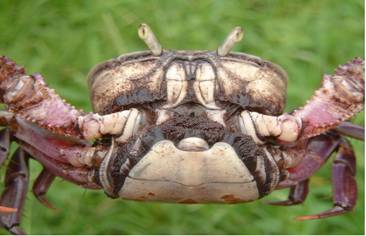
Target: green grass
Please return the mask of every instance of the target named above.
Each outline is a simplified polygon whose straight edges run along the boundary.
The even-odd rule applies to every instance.
[[[245,27],[245,38],[234,50],[257,55],[277,63],[284,67],[289,75],[288,99],[287,110],[302,106],[321,82],[322,74],[331,72],[338,65],[356,56],[364,56],[364,4],[362,0],[258,1],[151,1],[48,1],[44,0],[22,1],[2,0],[0,4],[0,55],[6,55],[24,65],[30,73],[41,72],[50,86],[71,103],[87,111],[91,111],[86,78],[89,69],[98,62],[126,53],[146,49],[145,45],[137,37],[136,28],[142,22],[146,22],[153,28],[165,49],[215,49],[234,26],[239,25]],[[37,234],[364,234],[364,143],[353,141],[358,157],[357,177],[359,189],[359,201],[354,211],[346,215],[317,221],[299,222],[292,220],[295,216],[316,213],[331,207],[331,167],[330,162],[312,178],[310,195],[303,205],[285,208],[280,208],[266,205],[265,201],[282,199],[287,196],[287,190],[275,192],[263,200],[247,204],[233,205],[183,205],[134,202],[108,199],[101,191],[85,190],[61,180],[57,180],[48,193],[49,198],[59,210],[53,211],[45,208],[29,193],[22,225],[28,233]],[[31,162],[31,180],[35,179],[40,170],[40,164]],[[363,125],[364,119],[362,113],[354,118],[354,122]]]

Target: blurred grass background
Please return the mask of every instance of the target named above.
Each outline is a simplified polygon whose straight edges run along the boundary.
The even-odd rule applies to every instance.
[[[245,27],[245,38],[234,50],[257,55],[277,63],[284,67],[289,75],[287,111],[302,105],[320,84],[323,73],[331,73],[336,66],[356,56],[364,56],[364,2],[360,0],[310,0],[276,1],[264,0],[242,1],[233,0],[223,1],[131,1],[51,1],[43,0],[23,1],[1,0],[0,5],[0,55],[6,55],[25,66],[29,73],[41,72],[50,86],[71,103],[87,111],[91,111],[86,78],[89,69],[98,62],[126,53],[146,49],[145,45],[138,39],[136,31],[141,21],[150,24],[164,47],[171,49],[203,49],[214,50],[234,26],[240,25]],[[364,234],[364,143],[353,141],[358,157],[357,177],[359,189],[359,201],[354,211],[346,215],[322,220],[301,222],[293,221],[295,216],[320,212],[332,206],[330,162],[311,179],[311,191],[307,200],[303,205],[284,208],[265,205],[265,201],[287,198],[287,190],[278,191],[258,202],[236,205],[183,205],[152,203],[145,203],[108,199],[102,191],[85,190],[58,179],[48,193],[49,200],[59,209],[55,212],[44,207],[29,193],[22,225],[28,233],[37,234]],[[41,168],[39,164],[31,161],[31,180],[35,179]],[[364,125],[363,112],[352,120],[359,125]],[[6,171],[3,166],[1,176]]]

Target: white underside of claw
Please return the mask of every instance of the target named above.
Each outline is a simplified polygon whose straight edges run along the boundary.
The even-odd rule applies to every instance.
[[[255,112],[243,111],[239,118],[239,122],[242,132],[252,137],[255,142],[259,144],[263,144],[266,137],[270,138],[271,137],[283,142],[292,142],[296,141],[299,137],[301,130],[302,123],[300,118],[291,115],[285,114],[278,116],[271,116],[265,115]]]
[[[141,113],[137,109],[133,108],[132,109],[114,113],[106,115],[101,115],[93,113],[78,118],[78,124],[81,130],[83,135],[86,140],[93,140],[101,137],[104,135],[112,135],[117,136],[116,142],[126,142],[136,131],[138,127],[141,120]]]

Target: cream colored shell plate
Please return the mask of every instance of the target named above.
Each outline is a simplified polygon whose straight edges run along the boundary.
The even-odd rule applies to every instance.
[[[145,57],[138,59],[131,59],[124,62],[124,57],[128,58],[131,54],[129,54],[122,57],[104,62],[97,65],[93,69],[89,74],[89,85],[91,92],[91,97],[93,108],[93,110],[99,113],[103,113],[105,108],[112,104],[117,97],[123,94],[134,93],[132,91],[144,89],[157,95],[160,91],[164,73],[163,66],[165,61],[156,57],[148,55]]]
[[[186,98],[192,88],[188,84],[187,71],[193,72],[195,79],[193,89],[199,103],[203,104],[211,109],[216,109],[218,100],[241,105],[246,109],[270,115],[282,113],[286,99],[287,77],[286,72],[277,65],[253,56],[242,53],[231,53],[224,57],[218,57],[215,53],[204,51],[165,51],[160,57],[154,56],[149,52],[139,52],[122,56],[97,65],[89,74],[89,86],[91,90],[91,98],[94,111],[105,114],[112,111],[110,106],[122,106],[166,99],[169,106],[176,106]],[[131,96],[135,97],[136,101],[131,101]]]
[[[171,141],[164,140],[155,144],[152,148],[133,168],[130,173],[118,195],[125,199],[189,203],[212,202],[244,202],[254,200],[259,197],[257,186],[253,177],[230,145],[222,142],[217,143],[208,150],[197,152],[188,152],[177,149]]]
[[[225,96],[226,96],[228,101],[240,103],[248,108],[255,110],[259,109],[260,112],[266,114],[281,114],[285,106],[287,83],[287,74],[280,67],[270,63],[259,65],[255,62],[239,60],[234,58],[226,58],[219,61],[216,66],[217,71],[217,75]],[[222,97],[217,99],[222,100]],[[247,102],[246,99],[250,99]]]

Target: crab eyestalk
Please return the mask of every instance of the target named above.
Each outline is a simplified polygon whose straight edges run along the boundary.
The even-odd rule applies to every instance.
[[[140,38],[144,41],[151,51],[153,55],[157,56],[161,55],[162,51],[162,48],[160,44],[155,35],[151,29],[147,24],[143,23],[142,23],[139,28],[138,30],[138,34]]]
[[[237,42],[241,41],[244,35],[244,32],[242,28],[238,26],[231,31],[223,43],[219,46],[217,50],[217,54],[220,56],[226,56],[234,46]]]

